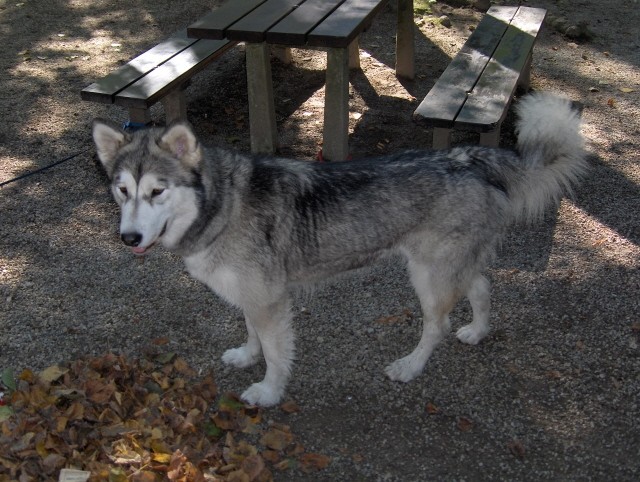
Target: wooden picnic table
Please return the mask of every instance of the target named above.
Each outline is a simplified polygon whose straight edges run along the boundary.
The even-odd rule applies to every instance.
[[[327,50],[327,61],[323,140],[323,156],[331,160],[345,160],[348,156],[348,109],[349,67],[359,67],[358,35],[367,28],[389,0],[230,0],[187,28],[188,36],[203,39],[224,39],[245,42],[251,141],[252,152],[273,153],[277,146],[277,135],[270,60],[270,46],[280,46],[306,48],[321,48]],[[396,51],[396,75],[407,78],[414,78],[414,43],[413,0],[398,0],[398,13]]]

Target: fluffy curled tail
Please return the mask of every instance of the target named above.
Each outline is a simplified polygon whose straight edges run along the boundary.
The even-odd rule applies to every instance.
[[[581,127],[580,113],[569,100],[547,93],[534,93],[523,98],[517,105],[518,119],[516,129],[518,137],[517,146],[525,171],[514,187],[515,191],[512,197],[515,218],[531,220],[539,218],[550,204],[557,204],[565,193],[570,194],[574,185],[585,173],[587,169],[586,155],[583,138],[580,131]]]

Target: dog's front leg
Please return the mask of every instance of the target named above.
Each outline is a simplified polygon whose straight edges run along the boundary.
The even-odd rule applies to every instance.
[[[282,397],[289,378],[294,356],[294,337],[291,325],[292,318],[289,299],[285,298],[267,307],[253,307],[244,310],[251,340],[252,329],[259,340],[266,363],[266,371],[264,379],[260,382],[252,385],[242,394],[242,398],[249,403],[261,406],[272,406],[278,403]]]
[[[227,350],[222,357],[223,363],[239,368],[245,368],[253,365],[258,362],[261,352],[261,345],[255,328],[247,316],[246,319],[246,326],[248,333],[248,338],[246,343],[240,347]]]

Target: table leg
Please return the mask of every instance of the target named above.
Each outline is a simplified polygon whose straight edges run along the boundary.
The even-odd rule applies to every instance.
[[[251,150],[255,153],[274,153],[277,146],[277,133],[270,61],[270,51],[267,43],[246,43],[246,63],[248,91]]]
[[[414,70],[414,21],[413,16],[414,12],[413,5],[413,0],[398,0],[398,13],[397,26],[396,49],[396,75],[408,79],[414,79],[415,74]]]
[[[282,62],[283,64],[287,65],[291,64],[292,60],[291,48],[286,46],[276,45],[272,45],[271,50],[272,55]]]
[[[325,95],[324,124],[323,135],[323,157],[330,160],[337,161],[345,160],[348,156],[348,131],[349,123],[348,100],[349,89],[348,48],[330,48],[327,53],[327,65]]]
[[[349,58],[349,69],[360,69],[359,46],[359,37],[356,37],[351,43],[348,48]]]

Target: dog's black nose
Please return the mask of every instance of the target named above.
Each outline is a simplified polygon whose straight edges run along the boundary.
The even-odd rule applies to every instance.
[[[128,246],[132,246],[135,247],[139,245],[142,239],[142,235],[138,233],[134,232],[132,233],[122,233],[121,236],[122,241]]]

